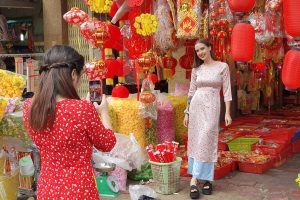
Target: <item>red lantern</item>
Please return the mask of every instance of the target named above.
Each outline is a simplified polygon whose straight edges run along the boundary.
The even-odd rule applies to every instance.
[[[231,40],[231,52],[232,56],[235,61],[246,62],[247,62],[253,59],[254,55],[255,45],[255,33],[254,28],[249,24],[243,23],[239,23],[234,26],[234,27],[232,31]]]
[[[147,78],[151,80],[153,84],[156,84],[158,82],[158,78],[156,74],[149,74],[148,73]]]
[[[143,70],[149,70],[150,68],[151,67],[155,65],[156,63],[156,56],[152,53],[154,52],[149,52],[142,54],[142,56],[140,56],[137,60],[139,66],[143,68]]]
[[[80,25],[80,32],[85,39],[90,43],[92,44],[94,48],[98,48],[100,43],[97,43],[94,33],[96,32],[96,29],[102,27],[103,23],[103,22],[97,20],[97,18],[90,18]]]
[[[73,7],[72,9],[63,15],[63,19],[69,24],[71,25],[75,25],[79,26],[80,25],[88,18],[88,14],[76,7]]]
[[[117,86],[113,88],[112,93],[112,97],[123,98],[128,98],[129,96],[129,92],[128,88],[122,85],[117,85]]]
[[[284,84],[287,88],[294,89],[300,88],[300,51],[294,50],[289,50],[285,56],[284,63],[282,71],[282,80]]]
[[[179,63],[182,68],[186,70],[186,79],[189,79],[191,76],[192,67],[194,63],[194,55],[192,54],[187,54],[183,56],[179,59]]]
[[[105,76],[106,80],[106,84],[109,85],[113,85],[113,80],[114,76],[117,76],[117,72],[120,67],[121,69],[121,66],[119,62],[112,57],[112,50],[110,49],[105,49],[105,63],[107,68],[107,72]]]
[[[176,68],[177,64],[177,60],[173,57],[171,55],[167,55],[163,57],[163,67],[167,69],[171,69]]]
[[[298,0],[284,0],[283,3],[284,24],[285,26],[286,32],[290,35],[294,37],[300,37],[300,17],[299,13],[300,7],[300,1]]]
[[[255,0],[228,0],[228,3],[230,8],[232,12],[250,12],[254,6],[255,2]]]
[[[110,39],[110,34],[107,24],[100,21],[97,22],[98,26],[95,29],[93,35],[94,39],[98,45],[102,45],[102,44]]]
[[[100,81],[105,74],[106,74],[107,70],[105,63],[103,60],[98,60],[96,61],[90,62],[85,64],[86,70],[85,72],[89,79],[90,80],[95,80],[100,79]]]

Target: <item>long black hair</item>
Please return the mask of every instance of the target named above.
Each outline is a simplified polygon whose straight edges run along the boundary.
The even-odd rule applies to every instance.
[[[61,45],[55,45],[47,51],[44,57],[44,61],[45,65],[41,66],[39,71],[40,73],[40,84],[37,92],[34,96],[30,107],[29,116],[29,126],[35,130],[44,130],[47,126],[49,116],[50,118],[50,127],[52,128],[54,123],[56,104],[56,100],[57,94],[65,98],[74,99],[80,99],[80,98],[73,84],[72,76],[72,72],[74,69],[79,77],[84,67],[84,57],[77,52],[76,50],[69,46]]]
[[[194,56],[195,60],[193,68],[197,68],[204,63],[204,61],[200,59],[197,55],[196,51],[194,51]],[[200,39],[196,41],[195,44],[196,45],[200,43],[206,45],[204,46],[211,47],[212,49],[212,44],[207,40],[203,39]],[[217,58],[211,49],[210,53],[213,60],[216,60]]]

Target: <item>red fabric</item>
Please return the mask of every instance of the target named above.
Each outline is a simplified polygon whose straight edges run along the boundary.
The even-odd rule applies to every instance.
[[[98,200],[99,196],[94,177],[92,165],[91,166],[92,150],[93,145],[98,149],[105,152],[109,151],[114,147],[116,140],[113,131],[105,128],[101,122],[97,112],[94,107],[90,102],[83,100],[66,99],[57,103],[56,108],[54,126],[52,131],[48,128],[44,131],[39,133],[31,129],[28,124],[28,116],[30,100],[25,102],[24,107],[24,118],[25,126],[29,133],[33,141],[37,146],[40,152],[41,158],[41,171],[38,183],[38,191],[37,200],[70,199],[75,199]]]

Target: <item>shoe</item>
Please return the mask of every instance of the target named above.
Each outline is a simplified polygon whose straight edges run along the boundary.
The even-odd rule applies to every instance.
[[[202,193],[205,195],[211,195],[212,193],[212,184],[208,181],[206,182],[205,182],[202,188]]]
[[[190,190],[190,195],[191,199],[199,199],[200,195],[199,188],[195,185],[191,185]]]

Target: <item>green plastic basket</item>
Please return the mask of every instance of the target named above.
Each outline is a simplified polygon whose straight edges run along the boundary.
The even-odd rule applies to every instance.
[[[238,138],[228,143],[229,150],[232,151],[251,151],[252,149],[252,145],[258,142],[259,142],[259,138]]]
[[[177,157],[175,161],[170,163],[160,163],[149,161],[151,165],[152,172],[153,174],[153,178],[155,182],[154,189],[157,193],[164,194],[172,194],[178,192],[180,187],[180,170],[182,158]]]

